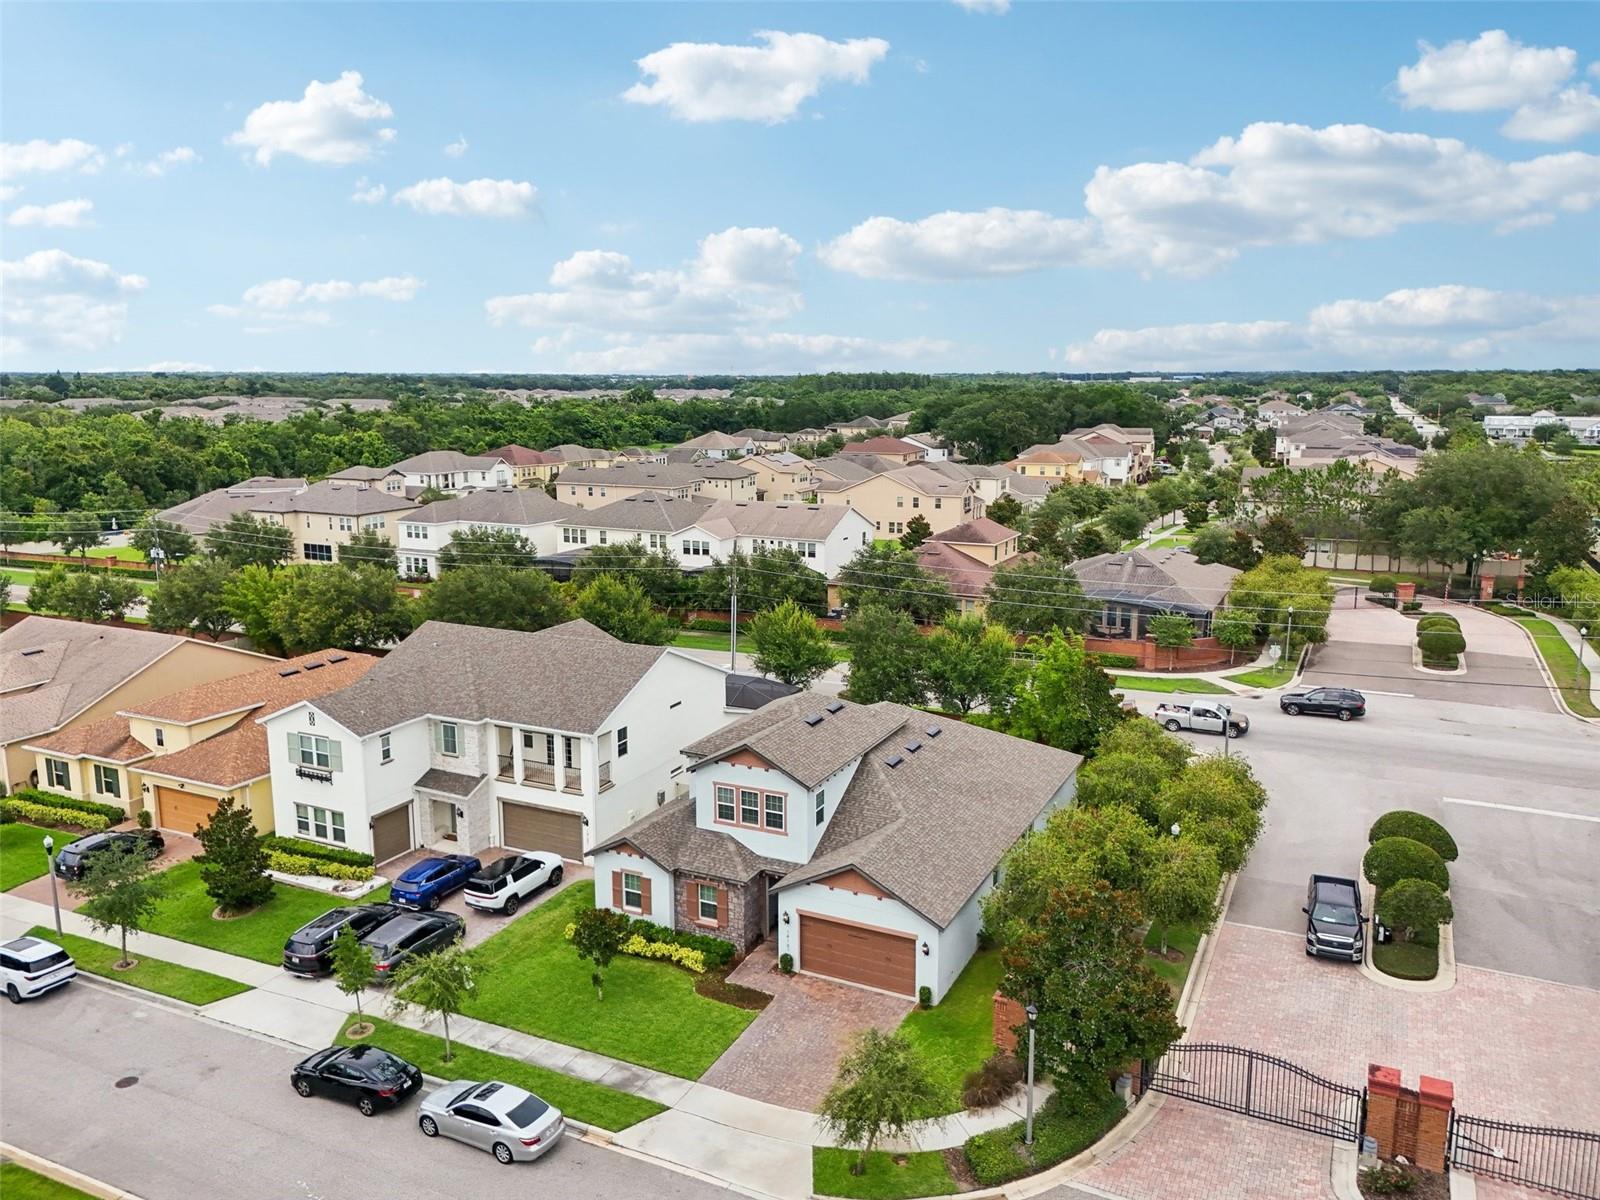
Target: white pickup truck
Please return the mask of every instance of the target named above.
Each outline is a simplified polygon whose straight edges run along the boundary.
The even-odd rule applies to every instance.
[[[1171,732],[1185,729],[1198,732],[1223,733],[1225,726],[1227,738],[1236,738],[1249,732],[1249,719],[1243,715],[1233,716],[1230,706],[1212,701],[1195,701],[1187,703],[1165,702],[1157,704],[1152,718]]]

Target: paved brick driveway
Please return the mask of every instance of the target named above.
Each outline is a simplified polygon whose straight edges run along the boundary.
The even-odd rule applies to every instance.
[[[813,1110],[836,1078],[838,1064],[858,1033],[870,1027],[892,1032],[913,1008],[909,1000],[803,975],[786,977],[774,971],[775,953],[759,946],[729,977],[730,981],[773,994],[773,1001],[701,1078],[703,1083],[752,1098],[788,1107]]]
[[[519,919],[571,884],[593,877],[593,868],[567,861],[563,867],[563,880],[558,888],[546,888],[525,899],[517,914],[510,918],[497,914],[471,909],[466,905],[463,891],[457,891],[440,903],[439,910],[463,916],[467,922],[463,943],[468,948],[476,946],[503,929],[513,920]],[[438,856],[441,852],[421,847],[384,864],[379,873],[392,881],[411,866],[425,858]],[[511,852],[497,846],[477,852],[476,857],[486,865]]]

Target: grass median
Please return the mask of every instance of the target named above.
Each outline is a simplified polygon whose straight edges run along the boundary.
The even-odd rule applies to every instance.
[[[119,970],[114,967],[120,956],[120,948],[72,934],[57,934],[53,929],[37,926],[29,930],[29,935],[60,945],[71,954],[80,971],[113,980],[200,1007],[250,990],[249,985],[207,972],[139,954],[130,953],[138,965],[126,970]]]
[[[1527,630],[1568,707],[1577,715],[1585,717],[1600,717],[1600,710],[1592,701],[1590,674],[1562,633],[1551,621],[1531,616],[1511,616],[1513,620]]]
[[[951,1174],[942,1151],[926,1151],[903,1154],[876,1151],[867,1155],[864,1174],[857,1175],[850,1173],[859,1156],[857,1150],[823,1147],[813,1147],[813,1192],[818,1196],[845,1197],[855,1200],[909,1200],[913,1198],[954,1194],[962,1190]]]
[[[16,1162],[7,1161],[0,1164],[0,1194],[7,1200],[91,1200],[90,1194],[25,1168]]]
[[[1159,693],[1182,693],[1212,695],[1233,695],[1231,689],[1208,680],[1191,677],[1170,677],[1117,675],[1113,677],[1113,685],[1121,690]]]

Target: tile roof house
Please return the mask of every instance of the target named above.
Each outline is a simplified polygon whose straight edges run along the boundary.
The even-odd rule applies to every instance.
[[[623,643],[584,621],[573,621],[534,633],[428,621],[357,681],[340,690],[260,715],[270,750],[274,805],[279,828],[292,828],[301,809],[346,832],[346,845],[385,861],[420,845],[470,852],[497,845],[583,858],[594,844],[652,810],[676,791],[681,740],[703,737],[725,719],[724,671],[674,649]]]
[[[255,715],[343,687],[361,677],[377,660],[374,656],[338,651],[324,651],[270,663],[242,674],[216,679],[148,700],[133,702],[115,715],[78,731],[66,731],[29,742],[46,778],[65,763],[82,799],[124,796],[151,810],[156,827],[190,834],[209,817],[225,796],[250,809],[259,832],[273,832],[274,820],[266,736]]]
[[[997,568],[1032,556],[1021,553],[1019,533],[985,516],[930,536],[916,550],[917,564],[946,580],[961,611],[982,611],[985,591]]]
[[[4,781],[10,790],[29,785],[126,804],[126,795],[96,794],[66,765],[57,774],[41,771],[26,743],[61,734],[75,750],[119,752],[127,748],[105,730],[85,728],[114,717],[120,708],[195,683],[245,673],[273,659],[231,646],[144,630],[126,629],[30,615],[0,633],[0,745],[4,751]]]
[[[1209,636],[1212,614],[1222,606],[1239,570],[1219,563],[1201,564],[1187,548],[1157,550],[1125,550],[1079,560],[1068,565],[1095,609],[1096,632],[1101,636],[1142,639],[1148,631],[1149,617],[1171,613],[1190,617],[1199,637]]]
[[[512,467],[505,459],[496,455],[468,455],[458,451],[445,449],[427,451],[392,464],[393,468],[404,473],[406,486],[452,493],[475,488],[512,486],[515,482]]]
[[[440,552],[461,532],[478,527],[510,531],[528,540],[540,557],[556,554],[560,548],[560,525],[578,515],[577,508],[550,498],[541,488],[506,487],[472,491],[415,508],[398,522],[397,556],[400,573],[407,577],[438,577]]]
[[[753,714],[684,746],[690,765],[687,795],[663,805],[596,845],[596,903],[683,930],[718,935],[744,950],[765,939],[792,957],[797,970],[908,996],[925,987],[940,1001],[978,947],[982,898],[993,887],[998,866],[1009,847],[1073,797],[1079,756],[889,702],[863,706],[806,693],[768,703]]]
[[[258,499],[249,510],[254,518],[288,528],[292,539],[291,562],[328,563],[336,561],[337,547],[348,543],[356,532],[379,534],[392,544],[397,542],[399,516],[416,508],[415,500],[360,481],[348,482],[325,479],[295,494],[271,494]]]
[[[886,461],[873,456],[840,455],[837,460],[820,460],[812,465],[817,474],[816,491],[818,503],[828,506],[842,505],[856,509],[872,522],[877,537],[901,537],[909,520],[919,515],[925,518],[935,533],[983,516],[985,505],[977,484],[972,478],[954,477],[942,469],[950,464],[915,463],[874,472],[870,466]],[[851,479],[847,462],[864,464],[853,468],[857,478]]]

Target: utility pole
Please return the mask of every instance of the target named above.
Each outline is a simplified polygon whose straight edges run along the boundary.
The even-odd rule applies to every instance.
[[[731,598],[730,605],[730,672],[737,672],[738,628],[738,600],[737,583],[738,544],[736,539],[730,560]]]

